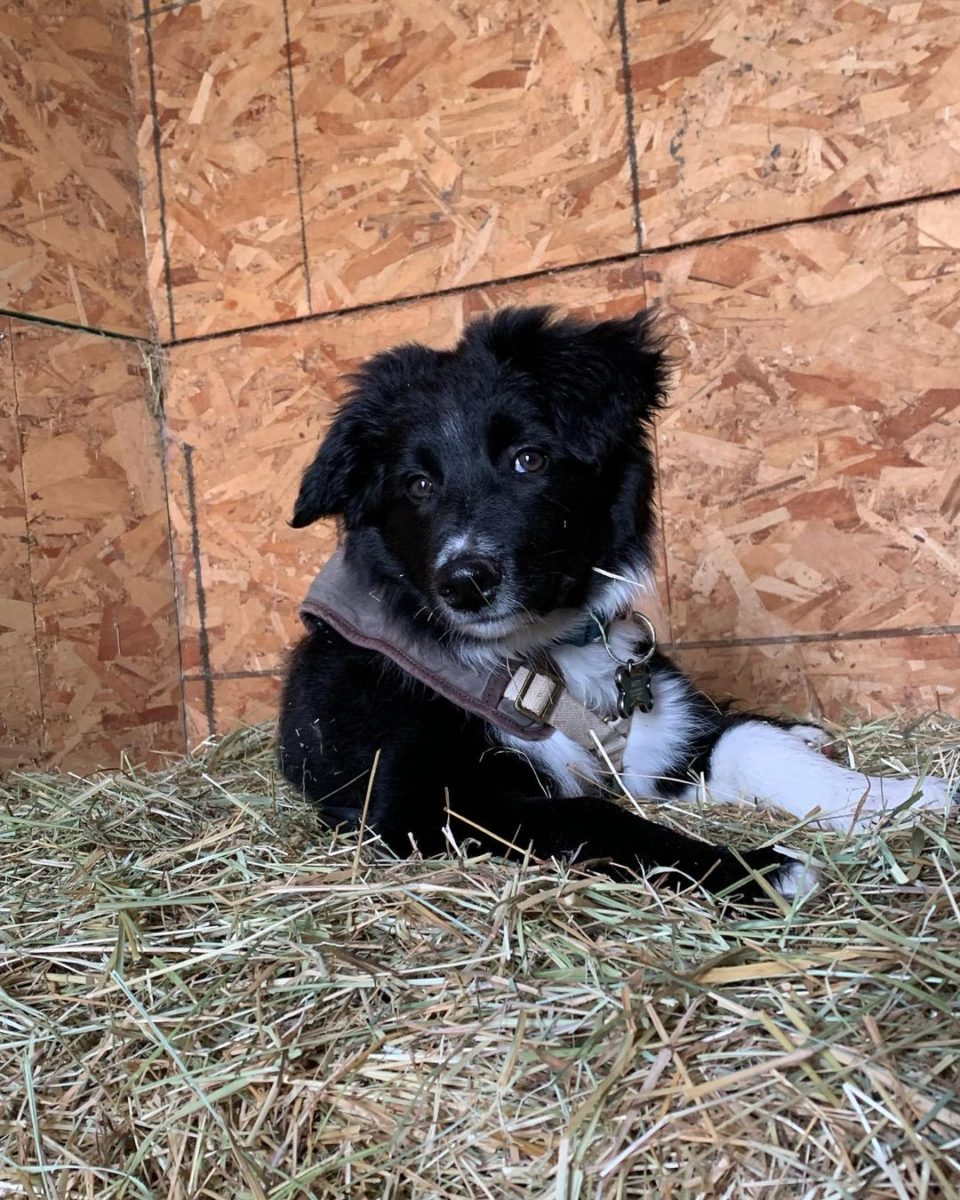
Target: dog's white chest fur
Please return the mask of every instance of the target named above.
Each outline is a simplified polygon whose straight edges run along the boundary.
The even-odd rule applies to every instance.
[[[656,783],[680,758],[696,730],[683,702],[683,686],[669,676],[654,674],[652,681],[654,707],[650,713],[636,712],[632,715],[622,765],[618,764],[623,785],[634,795],[656,797]],[[619,661],[627,661],[638,637],[636,627],[629,622],[616,622],[608,632],[608,642],[615,659],[600,641],[584,646],[559,646],[552,651],[552,658],[570,694],[593,711],[612,720],[616,716],[617,696],[615,673]],[[558,731],[543,741],[531,742],[502,733],[502,742],[525,756],[536,769],[547,773],[562,796],[598,792],[599,786],[618,791],[617,782],[600,756]]]
[[[758,720],[745,720],[722,733],[711,751],[706,782],[713,799],[724,802],[767,803],[801,818],[812,816],[823,824],[844,827],[911,802],[921,808],[949,807],[952,788],[942,779],[883,779],[845,768],[824,757],[816,747],[830,738],[816,727],[800,725],[784,728]],[[618,782],[600,756],[558,731],[540,743],[500,734],[503,743],[526,757],[533,767],[550,778],[554,792],[567,796],[621,791],[621,783],[634,797],[658,798],[658,782],[677,779],[686,785],[674,798],[687,801],[697,795],[697,784],[683,774],[692,743],[702,732],[682,677],[656,669],[652,674],[653,710],[647,713],[637,711],[632,714]],[[581,647],[559,646],[551,654],[570,694],[600,715],[614,717],[618,693],[614,678],[617,662],[600,642]],[[619,621],[608,631],[609,646],[620,662],[628,659],[637,637],[634,625]]]

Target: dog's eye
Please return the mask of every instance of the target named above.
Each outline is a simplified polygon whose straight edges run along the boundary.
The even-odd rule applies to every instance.
[[[547,464],[547,457],[541,452],[532,448],[525,448],[516,455],[513,464],[514,470],[518,473],[535,473],[543,470]]]
[[[425,476],[421,475],[413,478],[407,483],[407,495],[414,500],[424,500],[432,495],[434,488],[433,482]]]

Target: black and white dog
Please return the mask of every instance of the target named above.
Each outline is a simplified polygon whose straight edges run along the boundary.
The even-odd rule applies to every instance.
[[[765,803],[834,824],[860,820],[911,801],[925,807],[949,803],[946,781],[875,779],[832,763],[814,747],[826,737],[818,728],[723,711],[696,689],[654,645],[630,606],[642,607],[653,561],[654,477],[649,428],[665,397],[666,363],[648,315],[591,323],[555,318],[547,309],[517,309],[473,322],[453,351],[410,345],[378,354],[362,367],[303,481],[291,524],[298,528],[329,515],[343,519],[344,547],[315,584],[302,612],[309,631],[291,655],[280,715],[280,751],[283,773],[317,803],[329,823],[365,824],[398,854],[435,854],[447,846],[445,830],[495,852],[602,861],[605,869],[663,873],[673,881],[704,881],[712,889],[759,895],[758,874],[787,897],[812,886],[812,873],[770,849],[739,854],[679,834],[630,812],[623,793],[656,800],[693,798],[704,781],[714,799]]]

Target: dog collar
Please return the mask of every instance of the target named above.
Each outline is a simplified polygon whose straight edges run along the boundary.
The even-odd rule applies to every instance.
[[[604,624],[602,615],[592,610],[589,617],[564,637],[558,640],[557,645],[567,645],[575,647],[584,647],[599,641],[604,638]]]
[[[634,710],[649,711],[653,705],[648,662],[654,653],[653,630],[646,618],[634,617],[647,626],[651,639],[648,651],[636,659],[621,660],[611,650],[602,621],[595,621],[596,637],[589,640],[602,642],[616,664],[615,677],[618,693],[618,716],[605,718],[572,697],[550,664],[535,664],[514,660],[499,664],[487,672],[459,662],[439,645],[425,641],[399,643],[387,609],[376,594],[363,585],[346,563],[342,548],[337,550],[313,581],[299,613],[308,631],[323,620],[351,643],[379,652],[432,690],[511,735],[529,741],[543,740],[559,730],[587,749],[620,764],[630,718]]]
[[[503,662],[487,673],[460,662],[439,645],[426,639],[401,638],[387,608],[376,593],[362,583],[346,562],[343,550],[338,548],[314,579],[300,610],[301,619],[310,631],[320,619],[328,624],[349,642],[382,654],[406,672],[459,707],[483,718],[511,735],[528,740],[541,740],[551,735],[553,729],[534,708],[525,709],[506,694],[520,662]]]

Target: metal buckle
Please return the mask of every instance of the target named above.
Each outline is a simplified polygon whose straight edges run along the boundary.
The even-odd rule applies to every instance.
[[[648,643],[646,650],[639,659],[630,662],[648,663],[655,653],[657,648],[657,640],[655,627],[647,616],[634,610],[631,615],[634,624],[646,630]],[[639,641],[635,649],[641,648]]]
[[[540,723],[548,724],[560,700],[563,689],[563,681],[549,672],[539,671],[531,667],[527,671],[527,676],[513,701],[514,707],[522,714]],[[525,702],[530,689],[537,677],[544,678],[550,681],[553,686],[552,691],[542,710],[538,711],[527,706]]]

